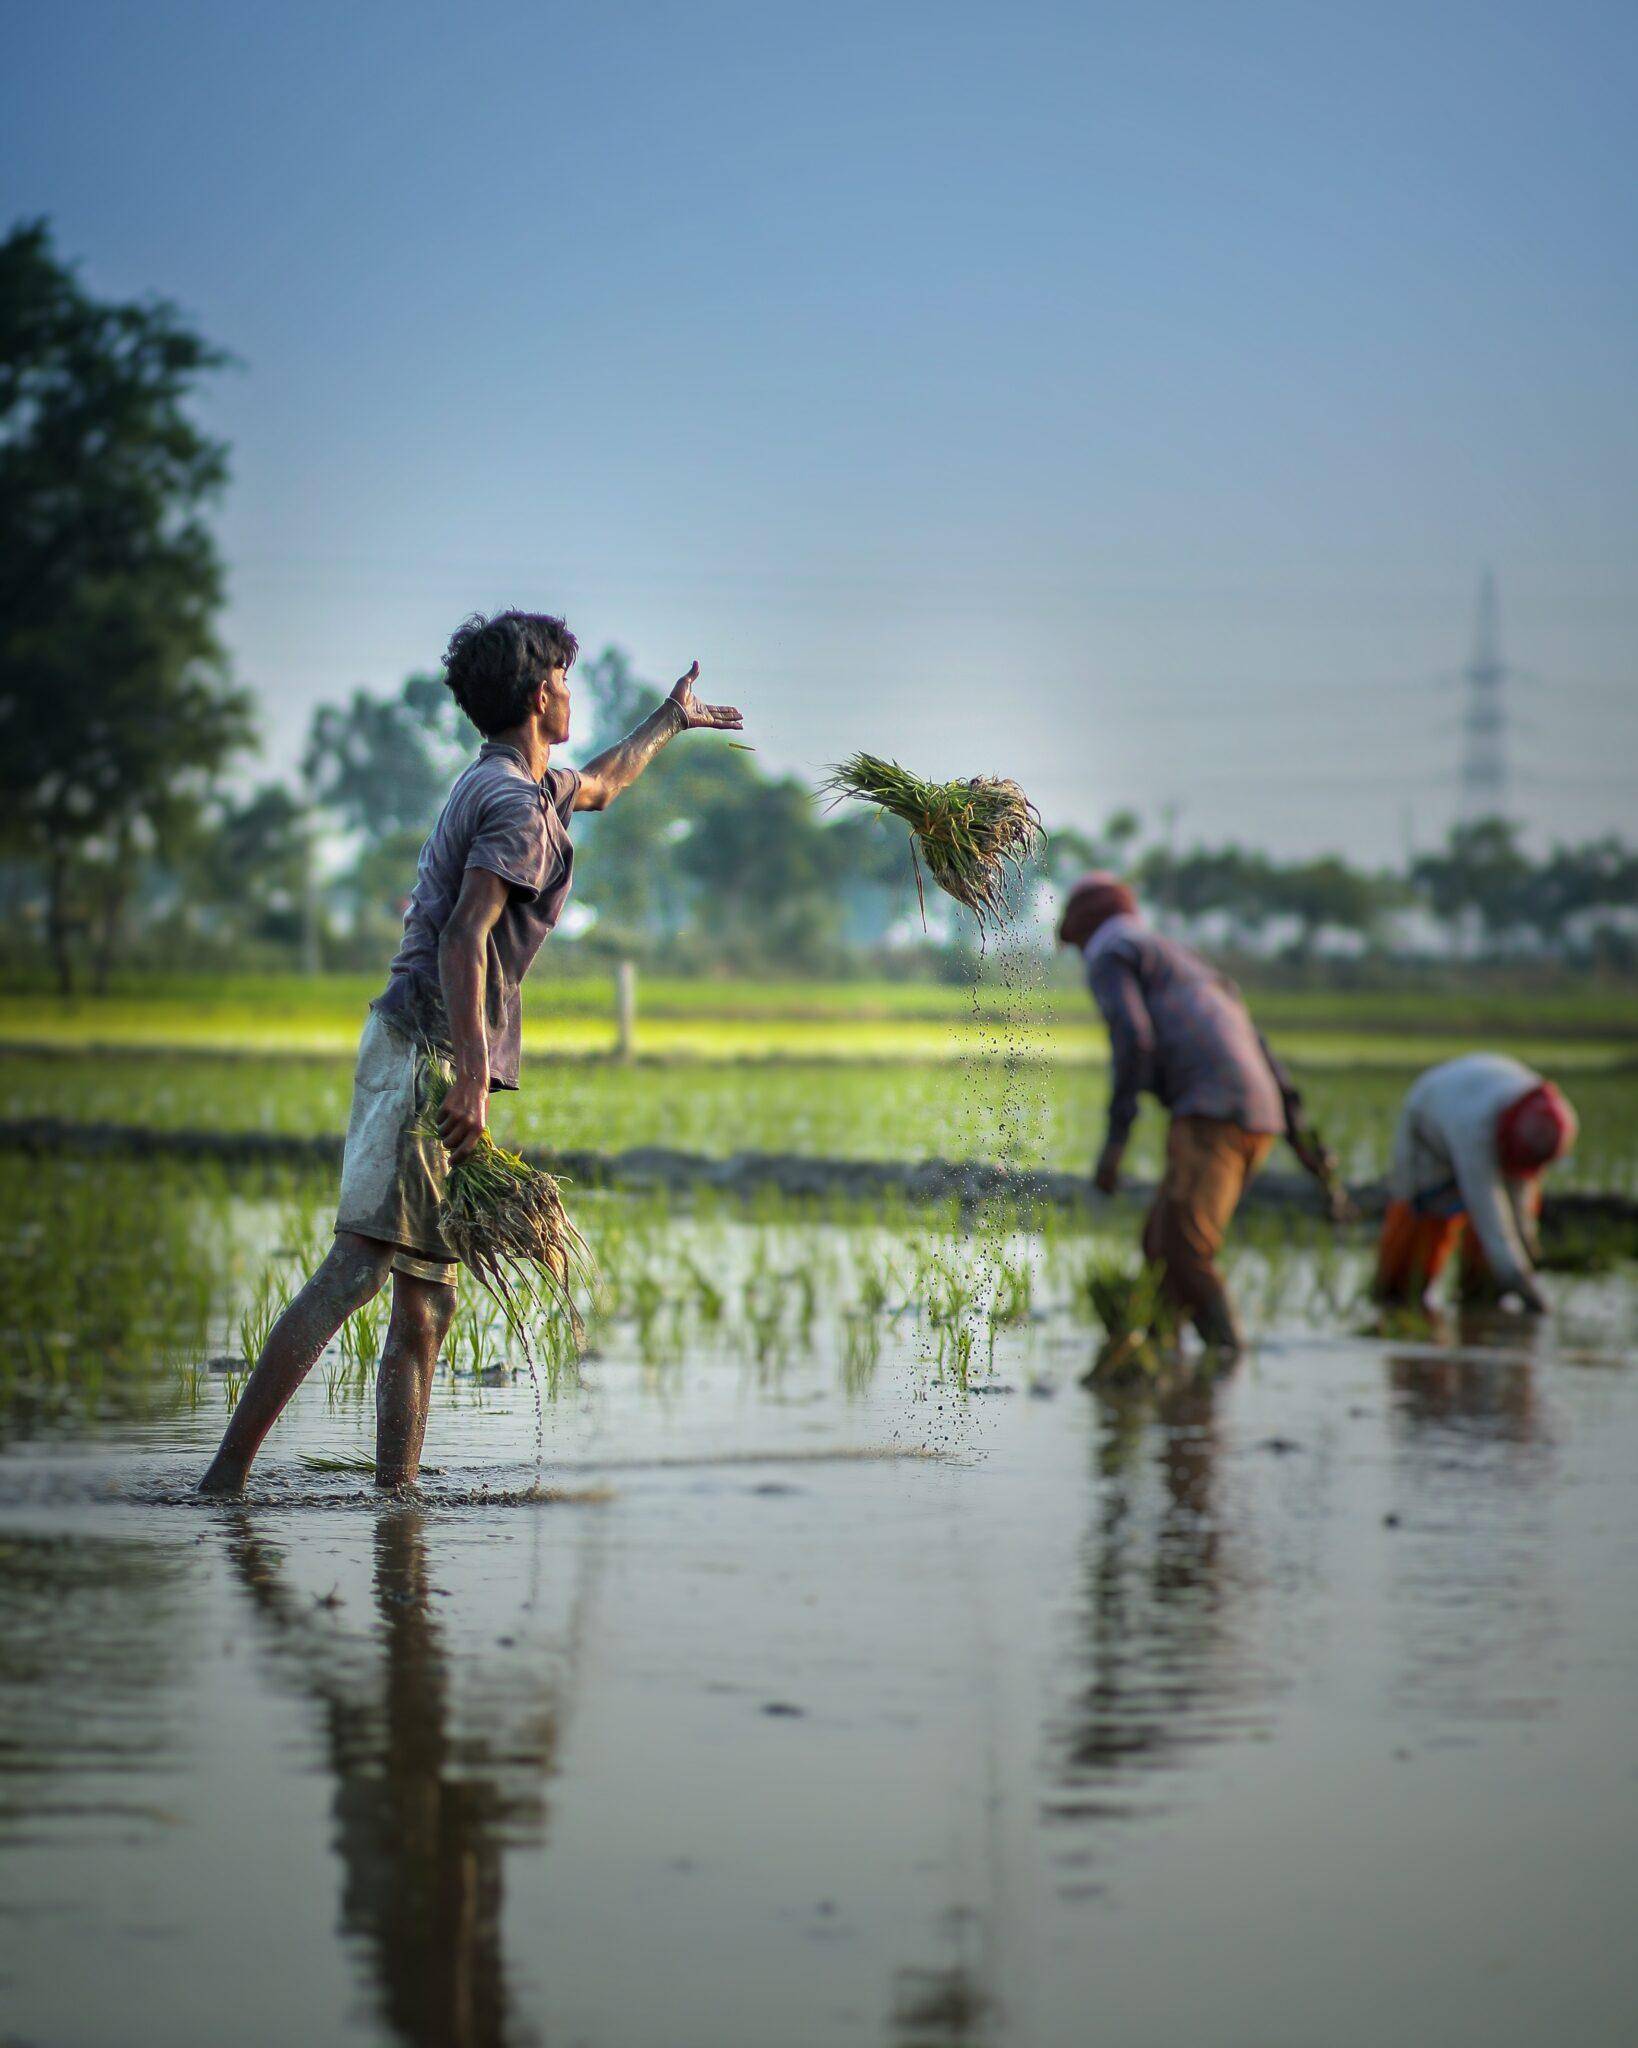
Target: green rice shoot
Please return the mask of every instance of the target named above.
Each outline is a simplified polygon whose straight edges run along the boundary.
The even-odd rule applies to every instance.
[[[573,1295],[576,1284],[589,1288],[595,1276],[591,1253],[565,1209],[557,1179],[496,1144],[486,1129],[471,1154],[451,1164],[439,1214],[439,1227],[450,1249],[497,1301],[506,1324],[532,1362],[531,1329],[567,1321],[577,1355],[584,1345],[584,1322]],[[441,1051],[427,1050],[425,1102],[418,1129],[436,1138],[438,1113],[454,1079],[452,1063]]]
[[[1006,778],[979,777],[943,783],[928,782],[894,762],[861,751],[835,767],[821,789],[837,802],[850,798],[874,804],[910,827],[912,860],[925,927],[925,902],[921,879],[921,865],[944,892],[973,912],[981,930],[1005,922],[1008,887],[1037,849],[1043,833],[1039,814],[1016,782]]]
[[[1092,1312],[1105,1331],[1105,1339],[1086,1379],[1095,1384],[1157,1380],[1177,1357],[1178,1316],[1163,1294],[1164,1267],[1158,1262],[1142,1262],[1135,1269],[1119,1256],[1095,1259],[1081,1278],[1081,1289]]]
[[[374,1454],[361,1451],[339,1451],[331,1453],[302,1452],[298,1455],[305,1470],[316,1474],[373,1477],[376,1469],[376,1460]],[[443,1467],[423,1463],[419,1469],[419,1477],[442,1477]]]

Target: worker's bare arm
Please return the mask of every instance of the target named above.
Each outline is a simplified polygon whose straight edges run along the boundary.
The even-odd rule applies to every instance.
[[[1093,1183],[1102,1193],[1117,1193],[1123,1157],[1143,1089],[1153,1085],[1155,1065],[1155,1030],[1138,977],[1128,962],[1109,954],[1095,964],[1090,977],[1092,992],[1108,1028],[1111,1059],[1111,1087],[1105,1143],[1094,1168]]]
[[[1309,1119],[1301,1092],[1284,1064],[1273,1051],[1266,1038],[1259,1032],[1258,1043],[1281,1094],[1286,1138],[1303,1169],[1320,1185],[1330,1220],[1339,1223],[1357,1220],[1357,1212],[1340,1178],[1340,1164],[1333,1152],[1324,1145]]]
[[[475,1148],[486,1126],[489,1071],[484,1009],[488,939],[506,904],[510,885],[500,876],[482,867],[467,868],[458,900],[440,935],[438,950],[440,980],[454,1055],[455,1079],[443,1101],[438,1117],[439,1133],[453,1160],[464,1158]]]
[[[664,703],[632,732],[593,759],[583,768],[574,803],[575,810],[603,810],[639,777],[663,748],[681,732],[694,729],[739,730],[744,726],[741,713],[735,707],[703,703],[693,692],[699,673],[697,660],[677,683]]]
[[[1453,1148],[1453,1166],[1464,1213],[1478,1241],[1501,1293],[1516,1293],[1528,1310],[1539,1313],[1548,1307],[1520,1232],[1513,1205],[1501,1175],[1496,1171],[1489,1147],[1476,1143]]]

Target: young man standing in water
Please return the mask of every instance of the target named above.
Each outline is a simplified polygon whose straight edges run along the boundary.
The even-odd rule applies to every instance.
[[[568,674],[579,644],[560,618],[511,611],[469,619],[450,639],[444,680],[486,743],[457,780],[419,859],[402,942],[360,1040],[333,1249],[274,1325],[200,1489],[216,1495],[240,1492],[261,1442],[341,1325],[393,1276],[392,1308],[377,1375],[376,1484],[397,1487],[417,1477],[435,1366],[454,1311],[457,1265],[436,1220],[449,1163],[472,1152],[486,1128],[489,1093],[518,1085],[522,979],[562,912],[572,876],[571,814],[606,808],[681,731],[741,728],[740,712],[696,699],[697,662],[650,717],[579,771],[549,763],[571,730]],[[455,1075],[438,1114],[439,1143],[420,1132],[427,1045],[449,1054]]]

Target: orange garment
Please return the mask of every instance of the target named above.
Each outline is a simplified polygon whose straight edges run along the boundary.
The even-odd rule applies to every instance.
[[[1420,1299],[1441,1273],[1458,1243],[1469,1234],[1465,1215],[1459,1211],[1448,1215],[1419,1213],[1409,1201],[1397,1198],[1389,1201],[1379,1240],[1376,1292],[1387,1299]]]
[[[1441,1275],[1453,1252],[1459,1253],[1459,1291],[1466,1300],[1494,1297],[1499,1289],[1478,1237],[1461,1210],[1446,1214],[1419,1212],[1411,1202],[1397,1198],[1390,1201],[1383,1220],[1378,1252],[1376,1293],[1387,1300],[1420,1300]],[[1531,1183],[1525,1209],[1532,1224],[1540,1213],[1542,1193],[1539,1178]]]
[[[1143,1231],[1144,1257],[1164,1264],[1164,1294],[1192,1316],[1225,1299],[1224,1284],[1214,1262],[1247,1184],[1264,1162],[1274,1143],[1272,1134],[1248,1131],[1233,1123],[1201,1116],[1174,1117],[1168,1134],[1164,1175]]]

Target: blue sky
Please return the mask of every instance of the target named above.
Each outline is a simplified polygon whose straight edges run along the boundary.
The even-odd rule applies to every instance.
[[[708,689],[742,704],[764,764],[809,774],[862,745],[934,772],[1014,772],[1059,822],[1175,806],[1177,834],[1384,857],[1441,835],[1452,814],[1457,691],[1480,567],[1498,572],[1506,652],[1532,672],[1516,686],[1517,807],[1539,837],[1603,829],[1627,819],[1638,730],[1638,143],[1638,9],[1588,4],[673,7],[61,5],[12,16],[0,114],[8,213],[47,215],[98,291],[169,294],[244,361],[207,403],[234,448],[234,483],[218,526],[232,573],[228,639],[263,708],[271,761],[288,765],[314,702],[432,665],[459,616],[503,601],[566,610],[588,648],[616,640],[656,679],[700,659]]]

